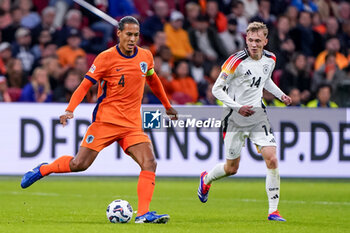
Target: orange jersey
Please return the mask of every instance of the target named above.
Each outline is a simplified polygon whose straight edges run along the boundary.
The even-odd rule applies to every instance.
[[[110,123],[132,128],[141,128],[142,126],[140,110],[142,101],[147,72],[154,67],[153,58],[151,52],[137,46],[133,55],[128,57],[120,52],[118,45],[102,52],[97,56],[85,77],[93,83],[98,82],[99,87],[97,104],[93,112],[93,117],[92,121]]]

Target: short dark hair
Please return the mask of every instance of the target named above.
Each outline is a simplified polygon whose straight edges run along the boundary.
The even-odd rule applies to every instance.
[[[330,84],[326,83],[321,83],[317,88],[316,94],[318,94],[320,90],[324,88],[328,88],[329,89],[331,94],[332,94],[332,90],[333,92],[332,87]]]
[[[312,18],[312,13],[308,11],[299,11],[298,14],[298,18],[297,16],[298,20],[299,20],[302,14],[307,14],[311,17],[309,18]]]
[[[237,21],[236,18],[230,18],[229,17],[228,24],[233,25],[237,25]]]
[[[125,24],[135,24],[139,26],[140,26],[140,25],[137,19],[131,16],[126,16],[124,17],[119,21],[118,26],[118,30],[123,31],[125,27]]]
[[[209,22],[209,16],[206,14],[199,14],[196,19],[197,21],[202,22]]]
[[[237,8],[239,4],[240,5],[244,5],[243,1],[239,0],[236,0],[232,1],[231,7],[233,8]]]
[[[12,15],[15,11],[20,10],[19,6],[17,5],[15,5],[10,8],[10,12]]]

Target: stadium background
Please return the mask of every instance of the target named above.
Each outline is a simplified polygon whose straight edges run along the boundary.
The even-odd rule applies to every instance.
[[[280,210],[288,222],[282,224],[266,223],[265,165],[250,143],[242,150],[242,161],[238,174],[231,179],[224,179],[214,183],[207,205],[200,204],[196,195],[199,173],[224,160],[219,129],[173,129],[153,129],[149,134],[155,145],[158,165],[157,182],[151,209],[171,214],[171,221],[165,226],[140,226],[135,224],[117,225],[109,224],[105,216],[106,205],[115,199],[127,199],[133,207],[137,206],[136,184],[139,168],[114,145],[103,150],[91,168],[73,177],[51,176],[24,190],[19,187],[21,175],[41,161],[52,162],[55,157],[65,154],[74,154],[89,122],[97,98],[95,86],[75,112],[76,118],[63,129],[58,123],[58,117],[64,110],[70,97],[98,53],[116,44],[115,28],[71,0],[0,0],[0,227],[0,232],[116,232],[245,232],[348,232],[349,227],[350,127],[349,69],[350,51],[350,1],[309,0],[274,0],[270,1],[244,0],[155,1],[151,0],[89,0],[88,2],[117,20],[126,15],[133,15],[141,21],[140,46],[148,48],[154,53],[155,67],[171,100],[180,114],[201,119],[221,117],[221,104],[213,96],[210,90],[220,71],[220,65],[230,54],[244,47],[245,25],[253,20],[266,22],[270,31],[268,49],[276,54],[277,62],[273,80],[293,98],[293,107],[285,107],[268,93],[264,93],[264,100],[269,109],[268,113],[275,132],[282,176]],[[146,85],[143,106],[144,111],[163,109]],[[321,84],[324,88],[316,95]],[[176,31],[173,27],[184,28]]]
[[[180,115],[183,111],[198,115],[201,107],[212,106],[207,115],[196,117],[220,119],[221,104],[210,91],[220,71],[220,65],[231,54],[243,48],[246,25],[251,21],[261,21],[267,24],[269,31],[269,43],[267,48],[276,54],[277,61],[273,79],[282,90],[293,97],[293,107],[287,107],[268,93],[264,93],[264,103],[272,108],[269,112],[278,143],[283,138],[278,150],[282,168],[281,176],[334,177],[350,177],[349,166],[349,115],[346,107],[350,107],[350,51],[350,3],[346,1],[250,1],[200,1],[132,1],[128,0],[116,1],[97,0],[88,2],[117,20],[126,15],[132,15],[139,19],[141,26],[140,46],[150,49],[154,55],[155,68],[172,103],[178,107]],[[1,138],[2,150],[0,174],[21,174],[35,163],[42,161],[50,161],[62,154],[74,154],[89,121],[92,109],[97,98],[96,87],[92,88],[76,112],[78,121],[64,130],[57,126],[57,116],[64,111],[67,102],[98,53],[116,44],[115,27],[73,1],[67,0],[36,1],[26,0],[11,1],[1,0],[0,5],[0,75],[0,100],[8,103],[0,103],[1,115]],[[158,151],[159,175],[178,176],[195,175],[202,169],[208,169],[215,163],[223,159],[219,130],[214,136],[198,137],[199,133],[190,132],[189,136],[181,133],[155,132],[155,144],[160,145]],[[116,146],[103,151],[97,163],[84,175],[137,175],[138,169]],[[241,167],[239,176],[264,176],[265,172],[261,161],[249,146],[242,151],[242,158],[247,160]],[[142,106],[162,109],[159,102],[146,85]],[[124,169],[114,169],[122,160]],[[292,119],[296,122],[294,127],[287,124]],[[274,107],[284,108],[274,114]],[[289,116],[299,110],[300,115]],[[320,119],[311,116],[328,116]],[[281,133],[282,123],[286,132]],[[303,126],[302,119],[309,124]]]

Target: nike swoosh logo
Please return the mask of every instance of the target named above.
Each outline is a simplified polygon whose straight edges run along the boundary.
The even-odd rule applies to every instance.
[[[116,71],[118,71],[122,70],[122,68],[118,69],[117,67]]]

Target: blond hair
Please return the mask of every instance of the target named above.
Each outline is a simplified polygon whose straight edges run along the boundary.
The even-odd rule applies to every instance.
[[[268,34],[268,29],[266,25],[265,24],[261,22],[258,22],[254,21],[256,22],[251,22],[248,26],[246,32],[246,33],[251,32],[256,32],[260,30],[263,30],[263,33],[266,38]]]

